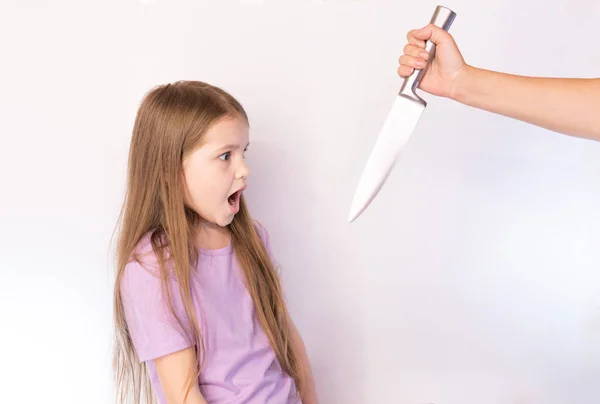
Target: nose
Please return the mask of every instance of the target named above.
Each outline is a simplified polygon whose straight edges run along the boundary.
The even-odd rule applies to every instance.
[[[248,177],[249,175],[249,169],[244,160],[242,160],[238,168],[236,177],[239,179],[244,179]]]

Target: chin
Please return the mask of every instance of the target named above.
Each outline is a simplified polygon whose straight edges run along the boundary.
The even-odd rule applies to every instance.
[[[234,215],[228,215],[230,216],[213,217],[209,219],[203,218],[201,216],[201,220],[208,224],[213,225],[215,225],[221,227],[227,227],[233,220]]]
[[[217,223],[216,224],[222,227],[226,227],[230,225],[233,220],[234,216],[232,214],[231,216],[222,218],[221,220],[217,221]]]

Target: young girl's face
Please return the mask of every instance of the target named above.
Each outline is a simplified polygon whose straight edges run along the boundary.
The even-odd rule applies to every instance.
[[[187,205],[191,208],[204,220],[222,226],[230,224],[239,209],[239,203],[241,194],[246,187],[246,181],[249,171],[244,159],[244,154],[249,143],[249,127],[243,119],[227,117],[214,124],[203,138],[202,145],[186,156],[183,162],[183,172],[186,190],[185,198]]]

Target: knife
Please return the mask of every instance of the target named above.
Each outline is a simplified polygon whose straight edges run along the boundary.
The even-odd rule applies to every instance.
[[[426,41],[425,49],[430,53],[425,68],[414,71],[412,75],[406,77],[379,134],[374,147],[368,159],[354,194],[349,215],[350,224],[362,214],[375,198],[383,186],[394,166],[398,156],[409,140],[419,120],[427,105],[426,101],[416,94],[416,90],[424,73],[433,59],[435,52],[435,44],[430,41]],[[437,6],[431,19],[430,23],[448,31],[456,16],[455,12],[443,6]]]

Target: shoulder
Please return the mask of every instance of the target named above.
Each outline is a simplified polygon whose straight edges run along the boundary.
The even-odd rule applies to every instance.
[[[150,237],[146,234],[140,241],[132,253],[129,261],[123,268],[119,283],[120,289],[120,294],[125,311],[131,316],[136,316],[149,324],[164,318],[170,304],[179,313],[182,307],[182,301],[177,280],[171,273],[172,267],[167,259],[165,271],[161,271],[158,257],[153,248]]]
[[[274,254],[273,251],[270,238],[270,235],[267,229],[263,224],[256,220],[254,222],[256,229],[270,259],[275,268],[279,271],[279,263]]]
[[[129,294],[134,293],[140,289],[154,289],[160,284],[161,276],[159,261],[157,254],[153,247],[151,240],[151,235],[148,233],[138,242],[127,263],[123,269],[121,281],[121,288],[123,292]]]
[[[255,219],[253,220],[255,228],[263,242],[268,239],[269,235],[267,230],[265,226],[260,222]]]
[[[191,345],[189,338],[189,325],[181,298],[176,287],[177,283],[174,278],[169,277],[166,283],[169,294],[165,293],[163,278],[159,266],[159,260],[153,248],[150,236],[146,234],[137,245],[122,273],[120,281],[120,292],[122,309],[126,322],[128,331],[140,361],[157,358],[178,351]],[[169,266],[167,261],[167,272]]]
[[[267,229],[262,223],[255,219],[254,220],[254,225],[259,236],[265,247],[269,253],[270,254],[271,252],[270,235]]]

